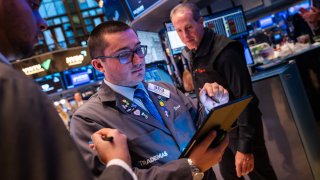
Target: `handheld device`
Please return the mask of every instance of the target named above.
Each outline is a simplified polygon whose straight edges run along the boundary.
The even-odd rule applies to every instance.
[[[213,141],[209,147],[215,147],[219,145],[223,140],[228,132],[232,130],[234,126],[233,125],[236,120],[252,99],[252,95],[248,95],[238,99],[234,100],[222,105],[217,107],[210,111],[207,117],[200,126],[196,133],[191,139],[186,147],[182,153],[181,152],[180,158],[188,157],[190,152],[195,145],[202,141],[211,130],[216,130],[217,134],[216,138]]]

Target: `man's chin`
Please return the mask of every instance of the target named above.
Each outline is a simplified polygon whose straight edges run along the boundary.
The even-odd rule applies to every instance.
[[[192,50],[197,48],[197,46],[193,44],[187,44],[186,47],[187,45],[188,49]]]

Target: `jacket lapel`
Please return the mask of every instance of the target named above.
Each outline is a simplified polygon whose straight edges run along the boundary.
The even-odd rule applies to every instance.
[[[115,108],[124,114],[127,114],[130,118],[131,116],[133,120],[142,122],[149,125],[162,130],[169,134],[170,134],[169,130],[151,115],[142,108],[130,100],[120,94],[119,94],[115,92],[108,86],[104,83],[103,82],[100,89],[98,92],[99,97],[102,102],[102,103],[106,103],[110,104],[110,103],[114,104],[114,108]]]

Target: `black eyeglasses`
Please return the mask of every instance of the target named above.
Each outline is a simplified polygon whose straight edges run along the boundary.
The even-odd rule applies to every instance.
[[[117,58],[121,64],[126,64],[131,62],[135,53],[136,54],[141,58],[144,58],[146,56],[147,52],[147,46],[145,45],[141,45],[132,50],[129,50],[123,51],[116,55],[110,56],[98,56],[95,58],[93,59],[98,59],[113,58]]]

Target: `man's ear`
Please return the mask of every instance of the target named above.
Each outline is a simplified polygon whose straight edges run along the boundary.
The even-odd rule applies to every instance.
[[[104,73],[104,69],[102,65],[102,63],[100,59],[92,59],[91,64],[95,69],[103,73]]]

